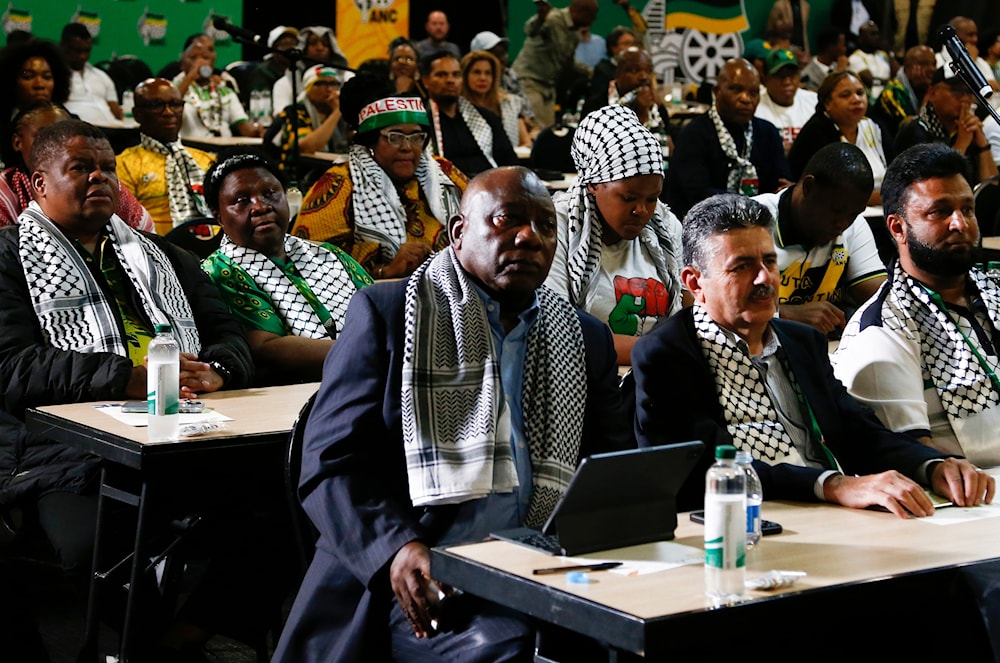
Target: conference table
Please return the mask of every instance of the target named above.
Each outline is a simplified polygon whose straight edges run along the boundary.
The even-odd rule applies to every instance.
[[[935,590],[953,581],[950,572],[1000,561],[1000,504],[968,509],[947,506],[928,519],[900,519],[890,513],[829,505],[765,501],[761,517],[781,523],[783,533],[766,537],[748,556],[748,579],[774,569],[806,572],[790,586],[766,591],[749,591],[744,602],[716,608],[704,595],[704,570],[697,554],[703,548],[703,528],[680,513],[675,540],[586,555],[584,561],[625,560],[620,569],[590,573],[586,583],[571,582],[567,574],[532,575],[534,569],[578,563],[505,541],[491,541],[432,549],[431,572],[434,579],[538,619],[592,637],[613,652],[673,661],[685,641],[695,659],[701,650],[713,661],[712,651],[742,657],[741,649],[763,644],[739,640],[754,635],[753,627],[807,640],[816,624],[838,624],[851,617],[837,614],[845,604],[857,607],[859,616],[872,610],[888,624],[892,622],[874,607],[892,596],[890,614],[903,615],[908,608],[933,614],[950,610],[949,604],[932,602]],[[687,548],[689,563],[660,571],[655,561],[676,557],[681,546]],[[695,634],[712,634],[713,643],[702,643]],[[905,596],[926,597],[919,599],[907,607]]]
[[[148,442],[145,427],[136,426],[108,414],[119,409],[120,402],[79,403],[37,407],[27,410],[26,425],[31,432],[94,454],[102,460],[93,572],[91,577],[85,642],[81,660],[90,653],[97,659],[98,594],[108,578],[116,577],[123,568],[128,567],[127,598],[119,654],[120,663],[129,660],[136,635],[138,595],[151,558],[164,553],[152,548],[152,533],[159,524],[153,521],[160,512],[194,504],[197,509],[213,500],[238,501],[241,490],[257,498],[264,493],[284,496],[284,466],[289,434],[302,406],[317,389],[317,383],[214,392],[200,397],[219,429],[166,442]],[[105,548],[115,532],[110,531],[112,507],[108,500],[134,507],[137,518],[129,557],[113,563],[105,559]]]

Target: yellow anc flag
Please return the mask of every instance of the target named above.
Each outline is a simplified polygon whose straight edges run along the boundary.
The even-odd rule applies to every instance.
[[[371,58],[388,58],[388,44],[397,37],[408,37],[409,17],[409,0],[336,0],[336,21],[338,42],[348,60],[349,66],[355,66]]]
[[[665,0],[665,29],[688,28],[711,34],[723,34],[743,31],[749,28],[743,0]]]

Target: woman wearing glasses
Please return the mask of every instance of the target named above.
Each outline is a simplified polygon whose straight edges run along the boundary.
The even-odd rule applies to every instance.
[[[429,120],[421,98],[395,96],[385,80],[367,75],[360,75],[346,82],[341,92],[341,110],[351,129],[356,129],[347,164],[338,164],[326,171],[307,193],[293,230],[296,236],[315,241],[326,241],[339,246],[349,253],[377,279],[406,277],[433,252],[447,245],[447,220],[458,211],[460,199],[467,182],[466,177],[447,160],[430,155],[425,149],[428,139]]]
[[[256,368],[255,385],[284,384],[320,380],[324,358],[344,324],[349,300],[357,289],[373,282],[357,262],[336,246],[307,242],[288,234],[290,215],[282,173],[263,154],[251,148],[239,147],[220,153],[218,162],[205,174],[205,200],[224,232],[219,249],[202,262],[203,268],[246,331]]]

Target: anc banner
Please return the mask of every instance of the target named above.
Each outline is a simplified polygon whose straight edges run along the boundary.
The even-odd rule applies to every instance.
[[[347,59],[350,66],[355,66],[371,58],[387,59],[388,55],[388,44],[397,37],[409,37],[409,0],[337,0],[336,9],[336,21],[338,42]]]
[[[665,0],[665,29],[688,28],[711,34],[723,34],[743,31],[749,28],[743,0]]]

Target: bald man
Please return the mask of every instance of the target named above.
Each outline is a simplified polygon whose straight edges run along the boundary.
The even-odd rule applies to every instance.
[[[791,176],[779,131],[771,122],[754,116],[760,97],[760,79],[756,68],[747,59],[737,58],[729,61],[723,66],[713,90],[715,102],[708,112],[691,120],[675,138],[675,148],[671,157],[668,181],[668,204],[680,218],[696,203],[714,194],[730,191],[749,196],[773,192],[790,181]]]
[[[935,53],[929,46],[919,45],[910,48],[904,55],[903,63],[895,78],[889,81],[872,109],[872,115],[884,121],[884,126],[895,135],[903,121],[917,114],[929,87],[935,68]]]
[[[442,11],[432,11],[428,15],[425,25],[425,30],[428,36],[424,39],[413,43],[421,59],[437,51],[447,51],[460,60],[462,55],[458,44],[445,40],[451,28],[446,14]]]
[[[164,235],[173,228],[191,219],[211,216],[201,192],[203,175],[215,160],[214,155],[182,144],[178,139],[185,107],[185,103],[178,89],[168,80],[161,78],[149,78],[139,83],[135,90],[134,118],[140,125],[140,143],[123,151],[117,158],[117,171],[119,180],[148,210],[154,221],[157,234]]]
[[[376,283],[355,293],[344,328],[325,363],[324,376],[305,434],[300,489],[304,507],[320,534],[315,556],[293,606],[273,660],[278,663],[318,660],[356,661],[385,660],[391,646],[394,661],[460,660],[464,662],[531,660],[535,637],[527,619],[469,595],[440,598],[431,574],[429,547],[481,540],[492,532],[513,526],[541,526],[565,485],[551,470],[537,475],[532,467],[550,467],[569,476],[579,459],[593,452],[632,446],[630,426],[623,420],[612,337],[607,327],[543,286],[557,245],[555,208],[540,179],[522,167],[489,170],[470,181],[459,214],[449,222],[450,244],[404,281]],[[497,458],[497,469],[464,467],[462,477],[448,461],[415,463],[416,456],[439,457],[437,445],[460,445],[473,456]],[[442,333],[464,340],[430,360],[427,340]],[[463,420],[426,406],[447,389]],[[498,350],[495,360],[469,349],[491,345]],[[426,447],[416,454],[404,453],[404,445]],[[455,486],[448,496],[437,490],[445,482]],[[412,347],[412,359],[404,361],[404,347]],[[461,384],[447,377],[461,372]]]

